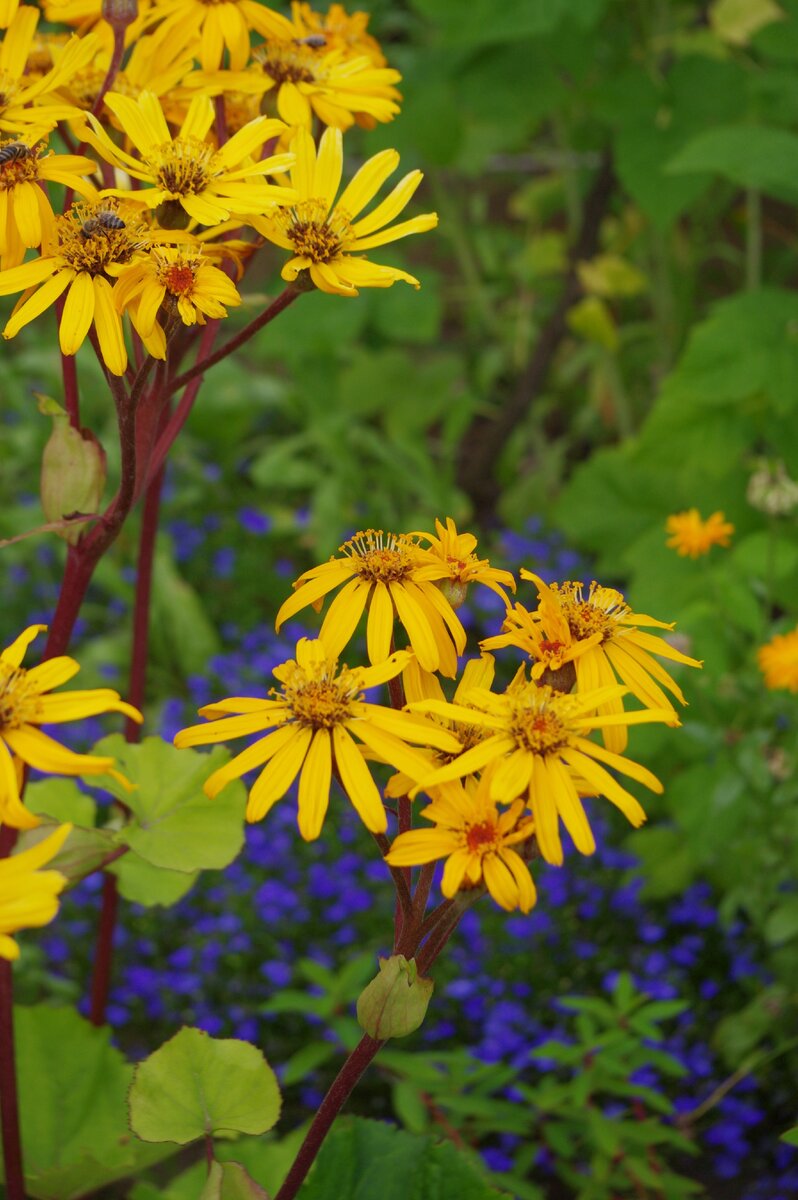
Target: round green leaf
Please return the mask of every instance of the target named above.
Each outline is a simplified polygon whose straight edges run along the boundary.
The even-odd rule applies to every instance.
[[[137,1066],[129,1098],[131,1128],[143,1141],[185,1144],[207,1135],[237,1133],[260,1134],[271,1128],[278,1119],[281,1103],[276,1077],[260,1051],[249,1043],[232,1039],[214,1039],[199,1029],[183,1028],[178,1034]]]

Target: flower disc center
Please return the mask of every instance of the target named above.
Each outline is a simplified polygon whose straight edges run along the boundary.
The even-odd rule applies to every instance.
[[[37,718],[39,711],[39,694],[28,679],[28,672],[23,668],[16,668],[0,661],[0,728],[13,729]]]

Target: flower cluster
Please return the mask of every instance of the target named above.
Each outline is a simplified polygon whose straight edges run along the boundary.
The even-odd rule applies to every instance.
[[[74,355],[88,337],[109,373],[120,378],[127,370],[131,338],[140,364],[142,351],[164,360],[169,340],[180,328],[222,318],[242,301],[236,284],[264,239],[291,254],[281,270],[285,282],[352,297],[363,287],[387,287],[399,279],[419,287],[417,278],[402,270],[370,261],[367,251],[435,226],[434,212],[396,222],[422,181],[421,171],[411,171],[376,205],[377,193],[399,164],[398,153],[385,149],[364,163],[342,191],[344,130],[391,120],[400,110],[399,73],[387,65],[362,13],[348,14],[336,3],[324,14],[297,2],[288,17],[252,0],[207,4],[197,0],[152,0],[126,28],[106,19],[99,1],[78,5],[50,4],[47,20],[76,24],[73,32],[38,30],[39,12],[35,6],[5,6],[0,56],[3,83],[0,123],[0,296],[22,294],[2,334],[8,338],[56,304],[62,355]],[[65,209],[54,212],[52,186],[66,188]],[[62,143],[77,152],[60,153]]]
[[[702,665],[645,629],[672,627],[632,611],[616,590],[577,582],[549,585],[526,569],[520,575],[538,587],[538,608],[511,605],[505,589],[516,590],[514,577],[478,557],[476,539],[449,520],[434,531],[400,534],[371,529],[357,533],[330,560],[302,574],[276,616],[277,628],[310,605],[319,610],[334,591],[317,640],[300,639],[295,657],[273,671],[281,686],[265,698],[231,697],[199,710],[211,723],[177,732],[176,745],[189,746],[270,731],[209,778],[204,789],[212,797],[233,778],[260,767],[249,796],[248,819],[259,820],[299,777],[299,829],[308,841],[320,834],[334,777],[373,834],[383,835],[389,822],[368,764],[386,764],[399,772],[387,783],[385,798],[405,805],[422,790],[432,799],[422,814],[434,827],[399,832],[385,858],[396,869],[447,859],[441,887],[446,897],[484,886],[501,908],[529,911],[537,897],[527,863],[536,852],[553,865],[562,863],[561,822],[579,851],[589,855],[597,848],[581,797],[604,794],[636,826],[646,818],[638,801],[610,772],[618,772],[658,792],[662,785],[646,768],[624,756],[628,726],[648,722],[679,723],[663,686],[683,705],[682,691],[657,658],[692,666]],[[530,672],[523,662],[504,691],[493,692],[493,656],[466,662],[451,701],[447,699],[437,675],[456,679],[467,636],[456,612],[471,584],[483,584],[507,605],[502,633],[481,643],[484,649],[511,647],[532,659]],[[368,668],[350,668],[339,660],[365,616]],[[388,683],[392,706],[366,702],[364,689]],[[627,709],[624,702],[631,694],[643,707]],[[604,746],[590,736],[600,731]]]

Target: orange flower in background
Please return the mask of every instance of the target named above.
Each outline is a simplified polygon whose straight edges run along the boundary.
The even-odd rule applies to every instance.
[[[763,674],[766,687],[772,690],[786,689],[794,693],[798,692],[798,627],[783,635],[776,635],[767,643],[758,649],[757,656],[760,669]]]
[[[666,523],[666,529],[669,535],[666,544],[681,556],[695,559],[708,553],[715,544],[727,548],[735,531],[734,525],[726,521],[722,511],[717,511],[704,520],[696,507],[668,516]]]

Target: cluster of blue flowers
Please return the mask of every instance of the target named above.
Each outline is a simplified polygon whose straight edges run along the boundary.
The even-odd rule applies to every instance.
[[[608,992],[619,971],[630,971],[638,988],[654,999],[684,998],[690,1002],[661,1045],[686,1069],[680,1081],[664,1080],[653,1066],[637,1074],[636,1081],[669,1093],[678,1113],[690,1112],[715,1091],[729,1072],[706,1041],[721,1014],[737,1011],[766,980],[755,945],[742,923],[722,924],[709,886],[696,883],[676,900],[656,903],[641,899],[636,858],[617,848],[625,833],[622,823],[591,814],[600,850],[591,858],[569,857],[564,868],[536,865],[540,904],[527,916],[506,916],[484,902],[467,914],[442,966],[432,1010],[415,1043],[439,1048],[465,1045],[484,1062],[509,1062],[534,1080],[542,1068],[535,1049],[552,1037],[566,1039],[568,1016],[558,1005],[558,996]],[[308,846],[297,836],[294,800],[286,796],[263,823],[248,828],[245,852],[224,874],[206,873],[188,896],[167,913],[131,906],[118,933],[115,980],[107,1017],[125,1044],[143,1051],[182,1023],[257,1042],[274,1061],[303,1044],[305,1022],[266,1015],[262,1010],[282,987],[307,987],[294,968],[303,957],[334,968],[362,949],[384,952],[393,906],[384,868],[349,805],[332,803],[324,838]],[[751,1178],[743,1200],[787,1200],[798,1193],[798,1155],[774,1136],[773,1114],[754,1077],[746,1076],[727,1091],[697,1127],[719,1179]],[[162,705],[160,727],[165,738],[194,718],[196,707],[224,694],[257,694],[270,685],[272,666],[293,655],[295,640],[276,636],[269,622],[243,632],[230,623],[221,629],[228,649],[210,662],[206,675],[188,680],[188,696]],[[100,882],[95,876],[66,899],[60,921],[42,933],[41,944],[55,970],[85,986],[88,964],[82,956],[95,924]],[[504,565],[531,565],[548,580],[578,577],[580,562],[559,540],[532,523],[524,535],[504,534],[492,558]],[[475,630],[495,629],[502,602],[485,589],[476,589],[459,615]],[[170,531],[186,562],[217,532],[176,523]],[[510,1171],[516,1142],[501,1134],[484,1153],[492,1170]],[[250,507],[238,513],[239,523],[255,535],[269,532],[268,517]],[[310,1077],[299,1087],[298,1103],[317,1105],[321,1080]],[[220,577],[235,570],[233,551],[216,564]],[[279,563],[280,573],[292,577],[296,568]]]

